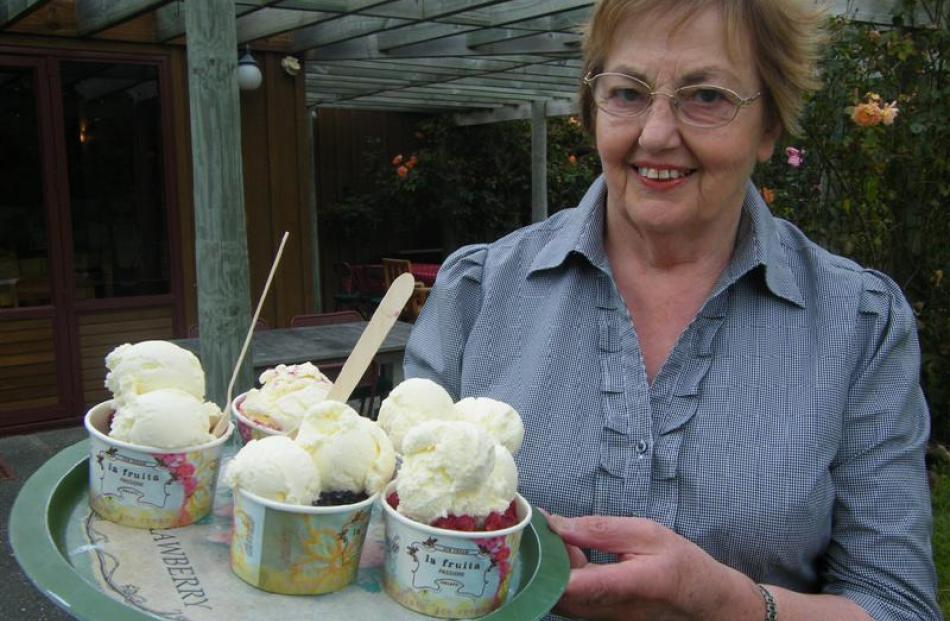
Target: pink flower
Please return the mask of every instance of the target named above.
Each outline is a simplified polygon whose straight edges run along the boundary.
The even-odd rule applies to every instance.
[[[794,147],[790,146],[785,149],[788,165],[797,168],[803,164],[805,151],[804,148],[800,150]]]

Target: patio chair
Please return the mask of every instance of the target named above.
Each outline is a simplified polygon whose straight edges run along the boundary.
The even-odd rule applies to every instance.
[[[378,306],[388,287],[385,280],[384,267],[379,264],[352,265],[355,288],[360,296],[360,310],[366,317],[370,317]]]
[[[384,398],[392,388],[392,381],[380,373],[379,365],[374,358],[349,399],[360,401],[359,414],[375,420],[375,401],[377,396]],[[321,326],[360,321],[364,321],[364,318],[357,310],[347,310],[339,312],[303,314],[292,317],[290,327]],[[320,370],[331,379],[335,381],[345,361],[341,360],[319,365]]]
[[[342,262],[334,265],[335,270],[339,281],[339,290],[334,296],[334,309],[338,311],[349,309],[360,311],[363,304],[363,296],[358,288],[359,281],[354,268],[363,266],[352,266],[348,263]]]
[[[426,286],[421,283],[417,283],[402,315],[406,320],[414,323],[418,317],[426,301],[431,290],[431,287]]]
[[[395,279],[400,275],[404,273],[411,273],[411,262],[405,259],[383,258],[382,261],[383,268],[386,287],[388,288]]]

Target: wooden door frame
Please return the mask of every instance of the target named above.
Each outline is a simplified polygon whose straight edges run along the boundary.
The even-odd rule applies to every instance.
[[[171,52],[134,54],[129,52],[54,48],[43,45],[16,46],[0,44],[0,65],[34,67],[38,128],[44,185],[43,199],[47,230],[51,293],[51,305],[0,311],[0,319],[51,318],[53,323],[56,369],[61,399],[56,407],[14,412],[11,420],[17,421],[0,429],[1,434],[79,422],[84,411],[79,340],[79,315],[113,309],[130,309],[159,306],[171,306],[175,334],[184,334],[184,277],[181,256],[182,235],[180,230],[171,70]],[[63,62],[104,62],[152,65],[156,68],[160,109],[165,224],[168,247],[169,294],[82,300],[74,300],[74,265],[69,180],[59,63]]]

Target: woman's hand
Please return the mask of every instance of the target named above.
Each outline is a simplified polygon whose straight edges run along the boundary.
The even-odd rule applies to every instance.
[[[650,620],[670,620],[763,619],[765,612],[763,600],[755,584],[746,576],[718,562],[693,543],[654,521],[640,518],[586,517],[571,519],[550,515],[547,521],[566,543],[572,570],[567,587],[555,610],[558,614],[585,619]],[[588,548],[616,554],[619,562],[603,565],[589,563],[581,549]]]

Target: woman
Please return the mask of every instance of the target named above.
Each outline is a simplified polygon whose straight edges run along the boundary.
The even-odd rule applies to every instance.
[[[446,262],[410,339],[405,373],[435,379],[456,396],[489,396],[512,403],[523,416],[527,433],[519,458],[521,490],[530,501],[553,512],[549,522],[567,543],[573,570],[556,613],[587,618],[741,620],[939,619],[930,546],[931,516],[924,461],[929,415],[918,383],[919,359],[914,317],[899,289],[889,278],[819,249],[791,224],[773,218],[748,179],[756,163],[769,159],[781,131],[794,131],[804,92],[811,87],[820,19],[810,0],[674,1],[604,0],[597,6],[586,36],[582,112],[605,170],[578,206],[494,242],[460,249]]]

